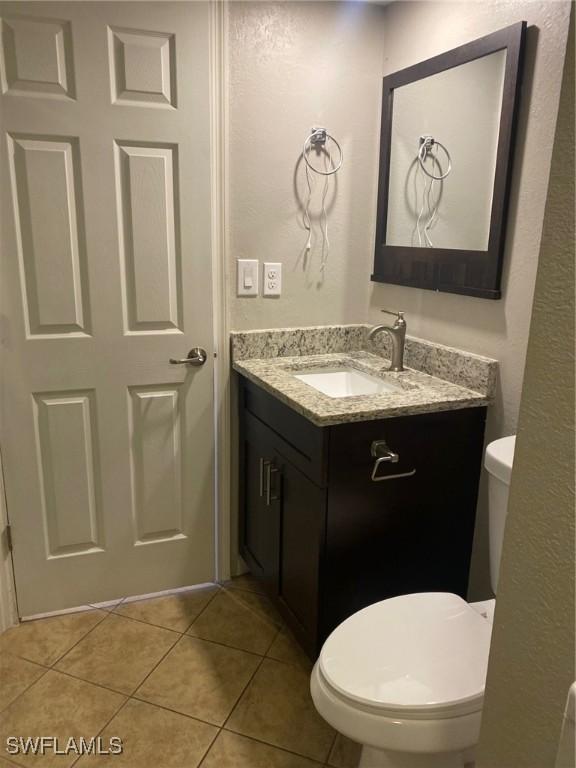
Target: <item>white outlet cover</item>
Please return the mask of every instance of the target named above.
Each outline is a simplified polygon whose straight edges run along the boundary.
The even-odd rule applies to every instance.
[[[268,297],[280,296],[282,291],[282,264],[280,263],[265,262],[263,266],[263,295]]]

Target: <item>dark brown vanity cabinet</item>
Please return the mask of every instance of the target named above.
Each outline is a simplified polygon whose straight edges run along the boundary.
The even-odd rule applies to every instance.
[[[240,394],[240,551],[254,575],[259,578],[309,655],[314,658],[328,634],[349,615],[376,601],[415,591],[450,591],[466,597],[479,477],[481,466],[486,408],[480,407],[322,427],[317,426],[256,385],[241,377]],[[397,462],[381,462],[377,476],[390,479],[372,479],[376,459],[372,454],[373,443],[383,443],[399,457]]]

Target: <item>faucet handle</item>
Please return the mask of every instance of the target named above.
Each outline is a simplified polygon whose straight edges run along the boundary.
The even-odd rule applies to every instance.
[[[396,322],[401,325],[405,324],[404,315],[404,311],[392,311],[384,309],[381,309],[381,312],[391,315],[396,317]]]

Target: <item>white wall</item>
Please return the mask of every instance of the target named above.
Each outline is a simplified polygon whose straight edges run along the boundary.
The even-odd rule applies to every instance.
[[[243,329],[362,321],[366,316],[376,194],[383,43],[383,8],[369,4],[324,2],[230,3],[230,86],[229,131],[230,192],[229,231],[230,257],[229,269],[231,328]],[[325,126],[344,147],[344,166],[330,184],[337,183],[337,196],[330,196],[329,235],[332,245],[324,283],[319,274],[319,242],[306,269],[302,263],[306,236],[299,207],[305,191],[304,169],[299,160],[304,141],[313,126]],[[235,258],[282,261],[284,270],[284,292],[279,299],[235,298]],[[323,181],[318,180],[317,198]]]
[[[487,440],[514,433],[516,429],[537,264],[569,18],[570,2],[537,2],[530,0],[485,0],[478,2],[397,2],[385,7],[385,75],[521,20],[527,21],[529,25],[522,98],[508,226],[501,301],[494,301],[376,283],[371,287],[369,321],[380,321],[379,308],[384,307],[405,310],[409,334],[496,358],[500,361],[500,378],[496,404],[489,412]],[[481,492],[472,569],[471,598],[489,595],[486,484],[484,477]]]
[[[574,35],[572,31],[562,90],[562,95],[534,301],[505,536],[477,763],[478,768],[501,768],[512,765],[524,768],[550,768],[554,767],[567,691],[576,677],[575,660],[575,463],[574,446],[575,254],[574,81]]]

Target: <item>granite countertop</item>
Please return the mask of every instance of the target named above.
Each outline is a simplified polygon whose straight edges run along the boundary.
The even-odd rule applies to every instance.
[[[388,349],[385,340],[381,339],[374,343],[367,340],[369,326],[359,326],[330,326],[305,329],[284,329],[232,334],[232,359],[234,369],[319,426],[325,426],[399,416],[490,405],[494,395],[497,361],[417,339],[406,339],[406,371],[389,372]],[[294,374],[302,371],[343,365],[382,378],[398,388],[394,392],[333,398],[295,378]]]

